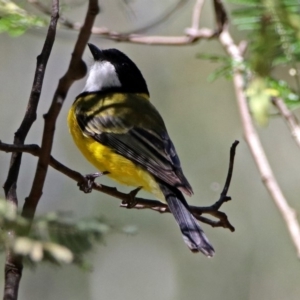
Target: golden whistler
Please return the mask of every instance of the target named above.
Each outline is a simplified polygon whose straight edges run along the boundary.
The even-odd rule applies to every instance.
[[[122,184],[142,188],[151,193],[160,201],[166,202],[180,228],[184,241],[192,252],[201,252],[207,256],[213,256],[214,250],[197,221],[189,211],[189,206],[182,193],[192,195],[193,191],[182,171],[179,158],[169,136],[163,120],[159,113],[150,101],[147,85],[140,71],[133,61],[117,49],[109,49],[101,50],[89,43],[90,50],[94,58],[94,62],[91,66],[85,86],[82,92],[75,100],[68,114],[68,123],[71,134],[77,146],[89,162],[102,172],[106,171],[111,178]]]

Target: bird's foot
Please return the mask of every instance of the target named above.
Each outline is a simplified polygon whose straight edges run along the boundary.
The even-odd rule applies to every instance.
[[[90,174],[85,175],[84,178],[85,178],[82,182],[78,182],[77,185],[78,187],[79,185],[79,189],[85,193],[89,193],[92,191],[92,187],[94,182],[96,178],[100,177],[109,173],[110,172],[104,171],[106,172],[98,172]]]
[[[128,195],[127,199],[122,201],[123,206],[124,205],[126,205],[127,208],[131,208],[135,207],[138,202],[137,202],[136,198],[135,198],[138,193],[142,188],[142,186],[139,187],[131,191]]]

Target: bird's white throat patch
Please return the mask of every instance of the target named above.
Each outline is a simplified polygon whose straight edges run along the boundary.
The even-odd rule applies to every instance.
[[[91,67],[88,76],[85,87],[84,86],[83,92],[93,92],[100,91],[107,88],[114,87],[121,87],[121,83],[119,79],[114,66],[110,62],[106,61],[96,61]]]

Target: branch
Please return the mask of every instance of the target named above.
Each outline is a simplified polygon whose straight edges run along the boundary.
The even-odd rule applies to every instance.
[[[225,213],[218,211],[223,204],[232,199],[227,194],[231,181],[233,171],[235,152],[237,146],[239,142],[235,141],[232,145],[230,151],[230,156],[228,172],[224,187],[220,195],[220,199],[212,205],[207,207],[190,206],[190,211],[192,212],[196,219],[213,227],[219,227],[228,228],[232,233],[235,229],[230,223]],[[143,199],[143,201],[139,198],[135,198],[138,204],[134,208],[139,209],[143,209],[148,208],[157,211],[161,213],[170,212],[167,205],[161,202],[151,200],[151,201]],[[205,213],[205,214],[209,214],[219,219],[218,221],[211,220],[202,216],[200,216]],[[126,199],[125,198],[120,206],[128,208],[128,203]]]
[[[195,32],[191,32],[187,29],[186,35],[180,36],[148,36],[144,35],[134,34],[125,35],[120,33],[109,31],[101,34],[102,37],[108,39],[120,42],[126,42],[138,44],[157,45],[168,45],[172,46],[177,45],[175,46],[187,45],[192,44],[202,39],[210,39],[216,37],[216,32],[210,29],[206,28],[202,28]]]
[[[233,170],[235,151],[239,141],[235,141],[232,146],[230,152],[230,156],[228,172],[225,184],[219,200],[211,206],[207,207],[190,206],[190,209],[194,216],[200,221],[210,225],[213,227],[223,227],[234,231],[234,227],[230,223],[225,213],[218,211],[224,202],[231,200],[227,195],[231,180]],[[132,197],[132,192],[128,193],[123,193],[117,190],[116,188],[98,184],[94,182],[91,189],[93,189],[111,196],[122,201],[120,207],[129,208],[128,204]],[[53,168],[74,180],[80,185],[87,182],[87,178],[78,172],[67,167],[51,156],[48,164],[53,167]],[[167,205],[159,201],[135,197],[136,205],[131,208],[140,209],[149,209],[163,213],[170,212]],[[2,143],[0,140],[0,150],[7,152],[17,151],[29,153],[38,157],[41,155],[41,148],[37,145],[23,145],[19,146]],[[218,222],[205,218],[201,216],[203,213],[212,215],[220,220]]]
[[[37,61],[35,73],[32,87],[31,92],[27,106],[25,115],[19,128],[15,133],[14,142],[15,145],[20,145],[24,144],[25,139],[32,125],[36,119],[36,113],[42,89],[43,81],[48,60],[54,43],[56,32],[56,28],[58,17],[58,5],[59,7],[58,1],[53,1],[52,8],[49,14],[51,14],[51,19],[43,48],[41,54],[37,57]],[[3,187],[4,189],[7,200],[14,202],[17,206],[16,183],[18,178],[22,155],[22,153],[13,153],[11,159],[9,171],[8,176],[5,183]]]
[[[25,200],[22,215],[31,220],[33,219],[36,207],[41,196],[49,162],[55,127],[55,122],[68,90],[73,81],[84,76],[86,69],[85,65],[81,59],[85,46],[90,36],[90,30],[93,24],[95,16],[98,11],[97,0],[90,0],[89,8],[85,23],[80,32],[71,61],[69,69],[67,73],[60,81],[48,113],[45,117],[45,125],[42,143],[42,147],[33,184],[31,190],[30,195]],[[51,20],[42,53],[38,57],[35,77],[25,116],[20,127],[15,136],[14,142],[15,146],[22,146],[29,130],[36,117],[36,111],[40,96],[46,65],[55,39],[56,27],[58,18],[59,6],[58,0],[53,0]],[[10,300],[17,299],[19,283],[21,278],[22,270],[22,262],[21,258],[15,256],[9,251],[6,256],[5,275],[4,299]],[[18,177],[21,161],[21,153],[16,153],[12,155],[8,177],[4,185],[4,188],[7,200],[12,202],[17,206],[16,184]],[[8,232],[8,235],[14,235],[14,232]]]
[[[193,9],[192,20],[192,24],[191,28],[194,30],[198,30],[199,28],[199,24],[202,10],[204,2],[204,0],[196,0],[196,2]]]
[[[178,0],[175,4],[171,6],[159,16],[148,24],[136,29],[130,32],[124,34],[129,34],[133,32],[136,33],[144,32],[161,24],[168,20],[175,12],[188,2],[188,0]]]
[[[284,119],[285,119],[288,126],[290,128],[291,134],[295,141],[298,146],[300,147],[300,127],[298,121],[296,117],[288,108],[284,102],[281,98],[273,97],[272,100],[273,103],[277,108]]]
[[[262,180],[275,203],[284,220],[286,223],[288,230],[297,252],[298,257],[300,257],[300,227],[295,212],[288,204],[275,178],[254,126],[248,106],[244,88],[244,72],[238,64],[233,71],[233,81],[239,110],[245,137],[262,179]],[[219,40],[227,53],[232,59],[239,63],[243,63],[243,57],[238,46],[234,42],[228,30],[228,25],[226,21],[222,25],[223,29],[219,36]],[[217,0],[214,0],[219,2],[218,8],[221,12],[216,11],[216,17],[221,16],[220,23],[224,22],[224,16],[225,10],[221,2]]]
[[[223,4],[223,0],[214,0],[213,3],[214,3],[214,7],[215,15],[218,31],[218,33],[221,33],[226,25],[227,28],[228,23],[228,19],[227,14],[225,8]]]
[[[48,113],[44,116],[45,122],[42,140],[41,150],[33,183],[29,196],[25,199],[25,203],[23,207],[22,215],[31,220],[34,216],[36,208],[41,196],[47,172],[50,159],[55,129],[56,120],[63,104],[69,89],[73,82],[85,76],[87,68],[85,64],[82,60],[82,55],[86,45],[90,37],[91,31],[95,18],[98,13],[99,9],[97,0],[90,0],[84,24],[79,34],[70,63],[69,67],[65,75],[60,79],[50,107]]]
[[[23,145],[26,137],[32,125],[36,118],[36,113],[42,88],[45,71],[55,38],[57,22],[59,15],[59,5],[58,0],[53,0],[52,5],[51,18],[45,42],[41,53],[37,58],[37,63],[32,87],[25,115],[19,128],[15,134],[14,141],[14,145]],[[22,275],[22,268],[23,270],[22,260],[11,252],[7,251],[6,255],[5,272],[4,299],[10,300],[17,299],[20,280]],[[13,152],[11,158],[8,176],[4,185],[4,189],[7,201],[13,202],[16,207],[18,203],[16,188],[22,157],[22,153]],[[14,236],[14,232],[10,230],[7,234],[10,236]]]
[[[124,33],[126,35],[130,34],[134,32],[135,33],[143,32],[157,26],[161,24],[167,20],[181,7],[189,1],[187,0],[178,0],[175,4],[170,7],[154,20],[153,20],[148,24],[134,30],[130,32]],[[75,31],[81,30],[82,24],[78,22],[74,22],[70,20],[66,17],[60,14],[59,23],[63,26],[68,29],[77,30]],[[51,14],[51,10],[43,3],[37,0],[26,0],[37,9],[44,14],[49,15]],[[106,34],[108,31],[108,29],[104,27],[92,27],[92,34]],[[203,1],[205,0],[200,0]]]
[[[185,30],[185,35],[179,36],[149,36],[137,33],[145,30],[167,19],[175,10],[186,2],[186,0],[179,0],[177,4],[167,13],[151,24],[130,33],[121,33],[114,31],[112,31],[104,27],[91,27],[92,34],[101,36],[103,38],[121,42],[126,42],[138,44],[157,45],[172,45],[176,46],[192,44],[202,39],[210,39],[217,36],[217,32],[207,28],[203,28],[199,29],[199,23],[202,7],[204,0],[197,0],[193,10],[192,23],[192,27]],[[70,20],[63,16],[61,16],[59,20],[60,24],[64,26],[65,28],[78,31],[82,28],[82,24]],[[49,8],[37,0],[28,0],[28,2],[32,4],[44,14],[49,14]]]

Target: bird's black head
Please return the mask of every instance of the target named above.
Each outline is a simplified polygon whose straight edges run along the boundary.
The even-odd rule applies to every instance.
[[[138,68],[132,60],[119,50],[115,49],[107,49],[101,50],[92,44],[88,44],[95,61],[93,65],[91,66],[84,91],[85,92],[92,92],[107,91],[127,93],[145,93],[149,95],[149,93],[146,82]]]

